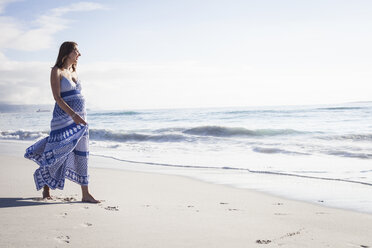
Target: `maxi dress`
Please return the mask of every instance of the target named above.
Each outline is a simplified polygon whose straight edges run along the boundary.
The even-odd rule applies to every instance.
[[[38,191],[46,185],[53,189],[64,189],[65,179],[66,178],[81,185],[88,185],[88,178],[89,133],[87,125],[79,124],[75,124],[71,117],[62,110],[56,102],[53,111],[53,117],[51,121],[51,131],[49,136],[38,141],[27,149],[24,157],[34,161],[39,165],[34,174],[34,179],[36,186]],[[60,93],[63,100],[79,115],[86,120],[85,100],[81,92],[81,84],[79,80],[75,83],[62,76],[60,83]]]

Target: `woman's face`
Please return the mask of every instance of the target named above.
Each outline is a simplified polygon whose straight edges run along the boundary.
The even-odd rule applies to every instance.
[[[72,59],[73,63],[76,63],[78,61],[78,57],[82,55],[80,53],[77,46],[75,46],[74,50],[70,53],[69,57]]]

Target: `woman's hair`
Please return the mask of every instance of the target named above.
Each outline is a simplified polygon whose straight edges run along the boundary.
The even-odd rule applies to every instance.
[[[62,68],[64,64],[66,59],[70,53],[74,50],[77,45],[77,43],[72,41],[65,41],[60,47],[59,52],[55,65],[55,67]],[[76,71],[76,64],[75,62],[72,66],[73,71]]]

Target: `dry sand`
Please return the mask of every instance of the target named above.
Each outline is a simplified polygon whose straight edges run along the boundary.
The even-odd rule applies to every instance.
[[[97,199],[104,200],[101,204],[80,203],[81,196],[80,187],[67,179],[65,189],[53,191],[54,200],[41,200],[41,191],[36,191],[33,180],[33,173],[36,168],[36,164],[21,157],[10,154],[0,156],[0,247],[37,247],[41,248],[60,247],[149,247],[153,248],[180,247],[223,248],[246,247],[310,247],[314,248],[327,247],[372,247],[372,215],[337,209],[328,208],[301,202],[284,199],[245,189],[238,189],[227,186],[211,184],[191,179],[185,177],[110,169],[90,168],[90,191]],[[101,162],[91,156],[90,164]]]

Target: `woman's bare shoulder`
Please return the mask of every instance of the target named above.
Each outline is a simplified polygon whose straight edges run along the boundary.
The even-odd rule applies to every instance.
[[[51,73],[51,78],[54,79],[52,78],[56,79],[60,79],[61,75],[61,71],[62,71],[61,69],[55,66],[53,68],[52,66]]]
[[[62,70],[56,66],[54,66],[53,68],[52,66],[51,73],[57,74],[60,74]]]

